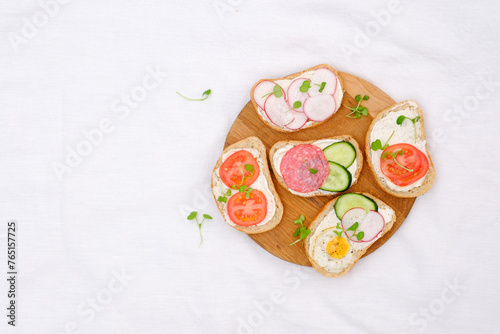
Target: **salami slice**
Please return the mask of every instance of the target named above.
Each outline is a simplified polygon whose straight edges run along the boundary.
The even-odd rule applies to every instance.
[[[287,186],[292,190],[302,193],[306,193],[318,190],[328,177],[329,173],[329,167],[328,162],[322,150],[317,146],[309,144],[303,144],[292,147],[284,156],[280,165],[280,171]],[[317,173],[312,173],[315,169]]]

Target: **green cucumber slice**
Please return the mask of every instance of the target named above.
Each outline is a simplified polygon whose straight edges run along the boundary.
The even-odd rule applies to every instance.
[[[356,207],[363,208],[368,212],[371,210],[378,211],[378,206],[375,201],[368,197],[361,194],[353,193],[348,193],[340,196],[337,200],[335,204],[335,212],[338,218],[341,220],[344,214],[349,210]]]
[[[323,149],[323,151],[328,161],[331,161],[339,164],[347,168],[352,165],[356,158],[356,151],[354,147],[351,143],[344,141],[340,142],[337,142],[330,145]]]
[[[352,182],[352,176],[350,172],[346,168],[339,164],[334,162],[329,161],[328,164],[329,164],[330,172],[326,180],[320,188],[322,190],[334,192],[341,192],[347,190],[350,186]]]

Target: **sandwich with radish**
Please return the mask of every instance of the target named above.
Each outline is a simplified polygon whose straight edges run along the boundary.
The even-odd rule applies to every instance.
[[[377,182],[382,189],[393,196],[410,198],[421,195],[428,191],[434,183],[436,174],[427,146],[424,128],[424,119],[422,110],[415,101],[408,100],[392,106],[378,113],[371,123],[366,136],[366,154],[369,166]]]
[[[277,226],[281,220],[283,213],[283,206],[272,181],[267,161],[265,146],[258,137],[248,137],[229,146],[225,149],[214,167],[212,174],[211,188],[219,210],[227,223],[234,228],[248,234],[262,233],[270,230]]]
[[[328,277],[341,277],[348,273],[357,261],[365,254],[369,247],[391,229],[396,219],[395,211],[385,203],[370,194],[364,193],[346,193],[327,203],[319,213],[309,228],[311,232],[305,240],[305,251],[310,262],[317,271]]]
[[[346,191],[357,182],[363,163],[362,154],[356,141],[350,136],[339,136],[307,141],[280,141],[274,144],[270,151],[270,161],[274,174],[281,185],[293,194],[304,197],[321,196],[331,196]]]
[[[277,79],[261,79],[251,89],[251,100],[255,110],[265,124],[276,130],[283,132],[292,132],[318,125],[329,119],[340,108],[343,96],[343,89],[342,82],[336,70],[327,64],[321,64],[301,72]]]

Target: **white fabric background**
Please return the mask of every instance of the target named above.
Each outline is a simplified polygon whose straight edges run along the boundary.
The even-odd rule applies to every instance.
[[[6,263],[6,221],[16,219],[19,225],[19,271],[18,326],[14,329],[6,325],[7,282],[0,278],[1,333],[323,333],[500,333],[499,198],[499,114],[496,97],[499,93],[499,4],[495,1],[402,1],[391,6],[389,1],[273,1],[215,0],[205,1],[115,0],[63,1],[55,8],[53,1],[11,0],[0,4],[0,263]],[[249,98],[249,89],[261,77],[280,77],[324,62],[373,82],[397,101],[414,98],[424,109],[426,131],[437,172],[436,185],[425,195],[418,198],[404,225],[383,247],[359,263],[342,279],[327,279],[310,268],[302,268],[273,257],[243,234],[224,224],[209,191],[210,172],[221,152],[228,129]],[[53,168],[54,162],[64,163],[68,152],[87,139],[83,133],[97,128],[103,119],[108,119],[113,128],[60,183]],[[125,117],[121,97],[139,88],[150,68],[160,68],[166,77]],[[197,225],[184,219],[191,208],[215,217],[203,226],[205,241],[199,249]],[[34,17],[40,27],[18,45],[13,40]],[[210,87],[213,93],[205,102],[188,102],[175,95],[176,90],[194,98]],[[113,276],[122,271],[133,277],[120,289]],[[41,4],[52,3],[52,15],[44,23]]]

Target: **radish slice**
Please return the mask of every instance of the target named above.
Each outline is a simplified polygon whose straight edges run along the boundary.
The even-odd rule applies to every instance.
[[[292,82],[288,88],[287,93],[288,99],[288,103],[290,107],[291,108],[298,112],[304,112],[304,102],[309,96],[308,92],[304,93],[300,91],[300,88],[304,81],[310,81],[307,79],[303,78],[299,78],[292,81]],[[298,108],[293,108],[293,104],[297,101],[301,102],[301,106]]]
[[[292,115],[293,115],[294,119],[290,124],[286,125],[287,128],[291,130],[297,130],[301,128],[307,123],[308,119],[308,117],[302,112],[297,112],[293,110],[289,111]]]
[[[385,225],[385,220],[381,214],[373,210],[366,213],[365,209],[361,208],[353,208],[346,212],[342,218],[341,225],[346,230],[350,227],[355,223],[358,222],[359,226],[356,230],[361,231],[365,234],[361,240],[357,240],[357,238],[353,237],[353,231],[347,231],[346,233],[350,240],[354,242],[370,242],[379,237],[384,229]]]
[[[327,95],[332,95],[335,93],[337,86],[337,77],[334,72],[326,68],[320,68],[315,70],[313,75],[311,79],[311,87],[308,92],[311,97],[324,94]],[[322,82],[327,82],[322,92],[320,94],[319,89],[320,87],[316,86],[322,84]]]
[[[327,119],[335,113],[337,109],[337,105],[335,100],[332,95],[322,95],[324,94],[308,98],[304,103],[304,112],[307,116],[309,118],[314,121],[323,121]]]
[[[294,116],[287,103],[284,95],[277,99],[274,94],[270,94],[267,98],[264,104],[264,110],[267,116],[272,123],[278,126],[282,127],[287,125],[294,121]]]
[[[253,92],[253,98],[257,105],[262,109],[264,109],[264,105],[269,93],[272,93],[273,91],[274,86],[277,84],[272,81],[266,80],[265,81],[261,81],[255,88]]]

